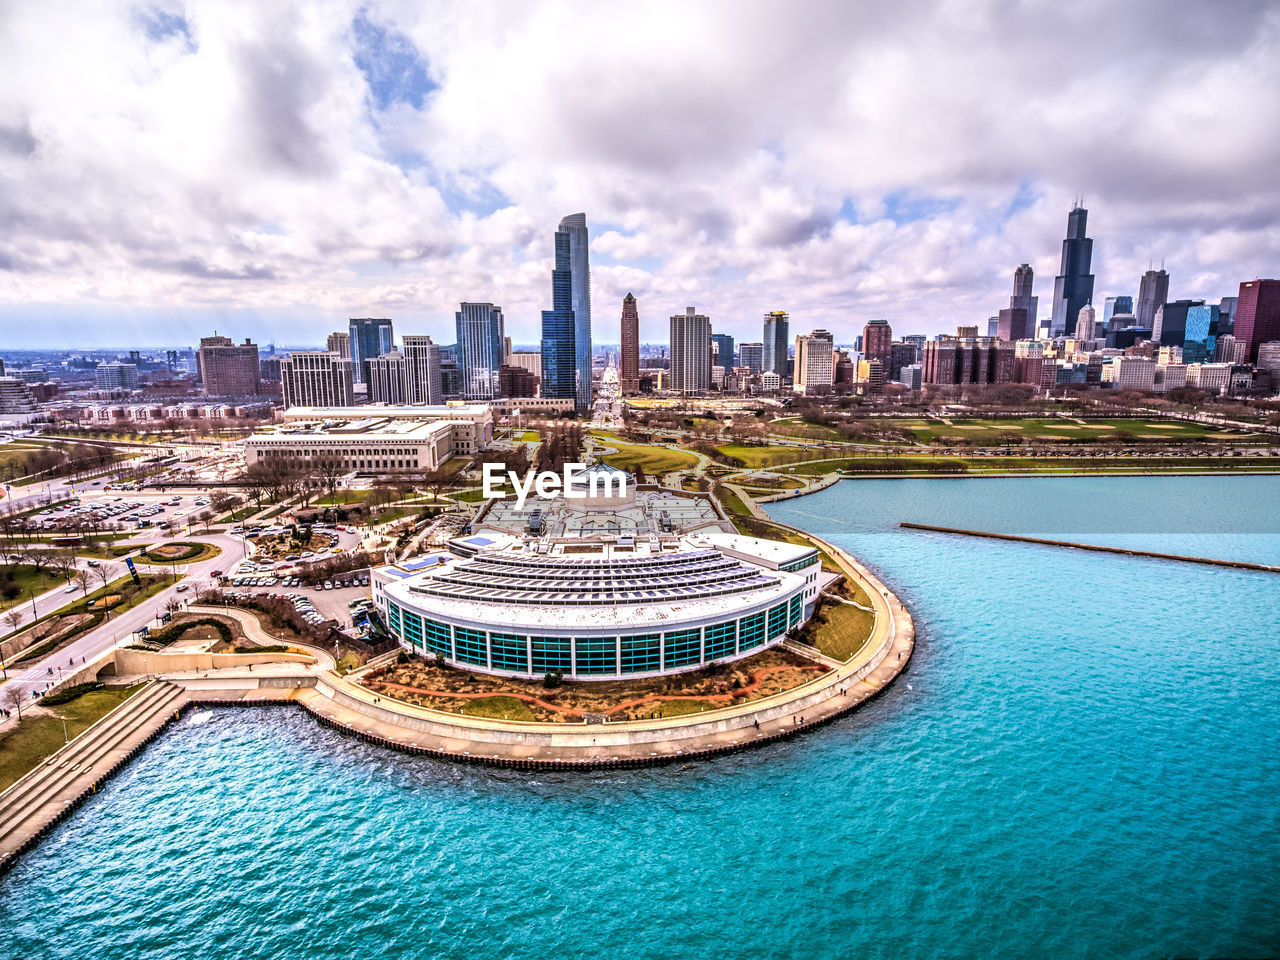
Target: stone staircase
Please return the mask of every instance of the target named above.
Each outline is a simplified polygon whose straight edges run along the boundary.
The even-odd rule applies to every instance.
[[[15,858],[63,819],[99,785],[129,761],[176,716],[187,701],[185,689],[164,681],[150,683],[0,794],[0,872],[7,870]]]

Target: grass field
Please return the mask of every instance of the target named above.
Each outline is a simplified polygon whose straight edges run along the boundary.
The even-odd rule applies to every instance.
[[[72,739],[142,688],[142,684],[126,688],[107,688],[89,692],[65,704],[49,708],[55,715],[25,716],[17,727],[0,736],[0,791],[8,787],[64,745],[64,717],[66,734]]]
[[[832,603],[825,608],[827,623],[818,625],[811,638],[821,652],[837,660],[846,661],[858,653],[870,638],[874,627],[875,618],[873,613],[844,603]]]
[[[735,458],[743,463],[745,467],[755,469],[780,465],[813,458],[823,454],[796,447],[767,445],[761,446],[738,444],[723,444],[716,447],[722,454]],[[841,451],[835,450],[830,455],[836,455]]]
[[[1079,422],[1062,418],[990,418],[986,419],[953,419],[950,425],[934,419],[902,419],[890,421],[898,428],[911,431],[919,442],[944,445],[961,438],[976,444],[1000,444],[1007,437],[1018,437],[1028,441],[1095,442],[1137,440],[1152,442],[1164,438],[1173,443],[1202,440],[1218,442],[1256,442],[1270,445],[1278,442],[1275,436],[1224,431],[1212,426],[1171,420],[1114,418]]]
[[[852,475],[894,476],[898,475],[935,476],[1027,474],[1104,475],[1110,473],[1207,473],[1280,472],[1280,458],[1207,456],[1203,457],[1156,457],[1148,455],[1127,456],[1071,457],[965,457],[961,456],[929,457],[871,457],[842,459],[797,465],[780,469],[797,474],[818,475],[840,471]]]
[[[698,463],[697,458],[689,453],[666,447],[629,444],[606,437],[600,441],[618,451],[603,457],[605,463],[623,470],[633,471],[638,467],[648,474],[662,474],[680,470],[695,469]]]
[[[14,567],[0,567],[0,570],[12,571],[14,575],[12,582],[20,592],[13,600],[0,599],[0,611],[6,610],[17,604],[28,602],[32,591],[38,596],[48,590],[66,583],[66,579],[46,569],[36,573],[33,566],[26,564],[21,564]],[[8,632],[7,626],[0,633]],[[6,584],[11,581],[3,580]]]

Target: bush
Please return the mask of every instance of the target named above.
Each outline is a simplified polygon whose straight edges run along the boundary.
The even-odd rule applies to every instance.
[[[232,642],[233,636],[232,630],[225,622],[212,618],[201,618],[181,621],[173,624],[163,630],[156,633],[149,634],[147,639],[158,646],[166,646],[175,640],[188,629],[200,626],[208,626],[213,628],[218,634],[221,640],[228,643]]]
[[[553,689],[560,686],[563,682],[563,672],[558,670],[547,671],[543,678],[543,686],[548,689]]]
[[[407,653],[402,650],[397,657],[396,663],[400,665],[406,665],[409,661],[409,657]]]
[[[290,651],[288,645],[275,645],[258,646],[250,645],[235,645],[234,652],[238,654],[271,653],[282,653]]]
[[[104,684],[100,682],[92,682],[75,685],[42,697],[39,703],[43,706],[53,706],[67,703],[86,693],[103,688]]]

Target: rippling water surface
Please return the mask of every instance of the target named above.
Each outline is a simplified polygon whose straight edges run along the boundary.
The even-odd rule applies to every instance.
[[[775,516],[835,539],[877,569],[915,612],[921,640],[911,669],[883,696],[849,718],[785,743],[708,762],[616,773],[518,774],[408,758],[343,738],[288,708],[196,712],[183,720],[0,881],[0,957],[557,957],[1043,957],[1266,956],[1280,951],[1280,719],[1280,576],[893,530],[903,518],[1103,542],[1081,511],[1113,512],[1107,541],[1269,562],[1280,560],[1280,478],[846,482],[823,494],[776,505]],[[1252,509],[1272,527],[1241,520]]]

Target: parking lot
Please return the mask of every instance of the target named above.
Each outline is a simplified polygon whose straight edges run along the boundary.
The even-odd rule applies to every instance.
[[[371,594],[365,576],[365,584],[317,590],[299,586],[287,586],[282,582],[272,586],[227,585],[227,594],[233,598],[237,595],[277,596],[293,600],[300,598],[313,608],[318,619],[311,621],[317,623],[329,620],[336,621],[341,628],[352,627],[354,620],[350,606],[354,601],[369,600]],[[296,601],[294,605],[305,614],[307,610]]]

